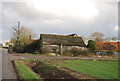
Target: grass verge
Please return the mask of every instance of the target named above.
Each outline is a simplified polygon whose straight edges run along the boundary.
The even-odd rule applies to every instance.
[[[26,81],[31,81],[36,80],[34,81],[39,80],[40,81],[41,80],[42,81],[33,71],[22,63],[22,61],[18,60],[19,61],[15,61],[15,63],[16,69],[18,73],[19,79],[21,79],[25,81],[28,80]]]

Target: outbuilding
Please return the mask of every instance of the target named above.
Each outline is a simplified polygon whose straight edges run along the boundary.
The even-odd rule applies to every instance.
[[[42,49],[44,49],[47,44],[47,46],[50,45],[57,45],[58,46],[60,50],[60,54],[62,54],[63,46],[74,46],[86,48],[86,46],[84,42],[80,36],[74,35],[62,35],[48,34],[40,34],[40,41]]]

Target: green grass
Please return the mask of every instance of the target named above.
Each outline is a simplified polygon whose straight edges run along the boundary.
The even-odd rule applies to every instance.
[[[33,79],[37,80],[41,80],[40,79],[36,74],[31,71],[31,69],[26,66],[20,61],[15,61],[15,65],[20,79],[29,80],[29,81],[32,80],[33,81]]]
[[[97,61],[83,60],[66,60],[64,64],[60,64],[60,66],[65,67],[78,72],[90,75],[99,79],[118,79],[118,62],[108,61]]]
[[[81,73],[89,75],[94,77],[98,79],[118,79],[118,62],[116,61],[106,61],[94,60],[96,61],[90,60],[51,60],[53,59],[49,60],[48,59],[44,60],[40,60],[40,61],[44,63],[46,63],[41,66],[37,66],[36,69],[40,69],[38,70],[39,72],[37,73],[44,73],[48,70],[53,69],[54,69],[55,66],[58,66],[67,68],[75,71]],[[18,73],[19,71],[19,76],[23,79],[34,79],[36,78],[37,80],[38,76],[37,78],[35,74],[31,72],[29,68],[28,68],[20,61],[16,61],[15,63],[17,67]],[[28,60],[24,59],[22,61],[28,61],[30,63],[34,61],[39,61],[39,60],[33,59]],[[47,68],[47,70],[44,70],[45,69]],[[52,66],[55,65],[54,67]],[[49,64],[49,68],[48,66]],[[30,74],[32,73],[32,75]]]

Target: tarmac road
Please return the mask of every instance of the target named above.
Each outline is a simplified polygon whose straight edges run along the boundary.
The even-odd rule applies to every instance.
[[[0,81],[2,80],[2,49],[0,47]]]
[[[31,55],[17,54],[8,54],[9,58],[12,60],[26,59],[94,59],[98,60],[96,59],[107,60],[115,60],[117,59],[109,58],[99,58],[85,57],[74,57],[60,56],[43,56],[35,55]]]
[[[17,77],[15,71],[13,67],[13,65],[11,61],[8,57],[8,53],[6,49],[2,49],[2,72],[1,71],[0,73],[2,73],[2,77],[2,81],[17,81]]]

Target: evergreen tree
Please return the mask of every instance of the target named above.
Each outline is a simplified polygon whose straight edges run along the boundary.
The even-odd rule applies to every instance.
[[[87,48],[88,48],[90,52],[95,53],[97,51],[96,42],[93,40],[89,40],[88,43]]]

